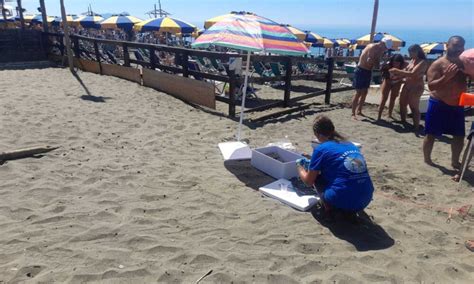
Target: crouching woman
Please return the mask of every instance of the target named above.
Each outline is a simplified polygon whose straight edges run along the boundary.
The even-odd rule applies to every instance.
[[[333,123],[327,116],[317,116],[313,125],[314,134],[321,144],[315,148],[310,161],[305,167],[304,163],[299,163],[298,168],[299,175],[302,181],[311,186],[316,185],[326,209],[336,209],[346,213],[355,213],[366,208],[372,199],[374,188],[368,172],[365,159],[356,146],[352,143],[346,140],[336,131]]]

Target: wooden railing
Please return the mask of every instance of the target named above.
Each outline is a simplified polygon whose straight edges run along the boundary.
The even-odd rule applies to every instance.
[[[216,100],[229,104],[229,116],[234,117],[236,113],[236,94],[243,83],[243,76],[229,69],[229,61],[239,57],[245,60],[245,56],[238,54],[199,50],[143,43],[92,38],[76,35],[71,35],[73,53],[76,58],[84,58],[98,62],[100,67],[103,62],[129,67],[133,65],[140,66],[154,70],[158,69],[165,72],[185,77],[191,76],[197,79],[221,82],[229,85],[228,96],[216,95]],[[261,84],[267,82],[284,82],[284,95],[281,101],[261,105],[245,111],[249,112],[265,110],[274,107],[288,107],[294,102],[325,94],[325,102],[330,104],[331,93],[344,90],[348,88],[333,89],[332,85],[334,77],[334,66],[336,60],[350,61],[352,58],[330,58],[326,60],[318,58],[282,56],[251,55],[251,66],[256,63],[270,64],[277,63],[286,71],[279,75],[251,77],[250,82]],[[326,82],[326,90],[309,94],[302,96],[291,98],[291,80],[308,80]],[[46,42],[50,43],[49,50],[55,49],[58,55],[64,56],[66,52],[64,47],[62,34],[44,33],[43,35],[47,38]],[[321,68],[315,68],[310,72],[294,72],[300,64],[315,66],[325,66]],[[206,64],[198,62],[206,59],[214,64],[206,70],[201,69]],[[166,58],[173,58],[173,62],[164,62],[163,54],[169,56]],[[107,47],[113,47],[116,57],[112,53]],[[201,68],[190,68],[195,65]]]

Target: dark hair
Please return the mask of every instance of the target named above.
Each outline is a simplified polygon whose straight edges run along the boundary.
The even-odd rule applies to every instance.
[[[404,57],[400,54],[395,54],[393,55],[392,55],[389,61],[389,65],[392,69],[393,67],[395,62],[399,62],[401,65],[401,67],[403,67],[405,63],[405,61]]]
[[[408,48],[409,53],[416,53],[417,57],[424,60],[426,59],[426,56],[423,50],[420,45],[416,44],[412,45]]]
[[[456,40],[457,40],[461,41],[464,46],[465,44],[465,40],[462,36],[456,35],[455,36],[451,36],[448,41],[449,42]]]
[[[335,127],[332,121],[326,116],[322,115],[318,115],[315,119],[313,125],[313,131],[315,135],[322,135],[326,136],[330,140],[338,141],[338,142],[347,140],[335,130]]]

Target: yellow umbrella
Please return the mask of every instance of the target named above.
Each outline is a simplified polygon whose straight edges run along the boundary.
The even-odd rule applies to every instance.
[[[337,43],[339,47],[344,48],[349,48],[349,46],[351,43],[351,41],[347,39],[336,39],[335,42]]]
[[[399,50],[400,48],[405,46],[405,42],[402,40],[390,34],[386,33],[376,33],[374,36],[374,41],[375,43],[379,42],[383,39],[381,38],[387,37],[391,39],[393,44],[392,50]],[[366,46],[371,43],[370,42],[370,34],[368,34],[356,40],[356,43],[360,46]]]
[[[305,41],[308,42],[315,44],[320,43],[322,44],[324,40],[324,38],[318,34],[308,31],[306,33]]]
[[[117,16],[113,16],[108,18],[100,23],[102,29],[115,29],[119,30],[120,29],[128,31],[132,30],[135,24],[142,22],[142,20],[138,18],[131,16],[124,16],[121,15]]]
[[[434,42],[436,43],[428,43],[422,44],[420,45],[423,50],[425,54],[442,54],[447,51],[447,47],[446,43],[438,42]]]
[[[237,12],[233,11],[227,14],[223,15],[222,15],[206,20],[204,26],[205,29],[208,29],[217,22],[222,20],[230,16],[230,15],[241,14],[246,14],[253,15],[253,13],[247,12]]]
[[[306,33],[305,32],[300,30],[296,28],[291,26],[292,25],[282,25],[284,26],[301,41],[305,41],[306,37]]]
[[[323,42],[321,43],[318,42],[318,43],[312,45],[316,47],[331,48],[336,47],[334,46],[338,44],[337,43],[327,38],[323,38]]]

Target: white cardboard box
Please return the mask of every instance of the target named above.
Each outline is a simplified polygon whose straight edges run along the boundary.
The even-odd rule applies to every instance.
[[[258,188],[262,193],[267,196],[275,199],[289,206],[302,211],[307,211],[313,207],[319,200],[319,196],[315,195],[305,195],[299,196],[296,192],[291,186],[291,182],[284,179],[280,179],[276,181],[265,186]],[[287,189],[285,190],[280,189],[280,184],[285,184]]]
[[[252,150],[252,154],[251,165],[256,168],[269,175],[277,179],[290,179],[298,176],[297,168],[296,164],[296,160],[304,157],[296,153],[274,146],[267,147],[259,148]],[[280,160],[275,159],[270,156],[268,156],[273,154],[277,155]]]

